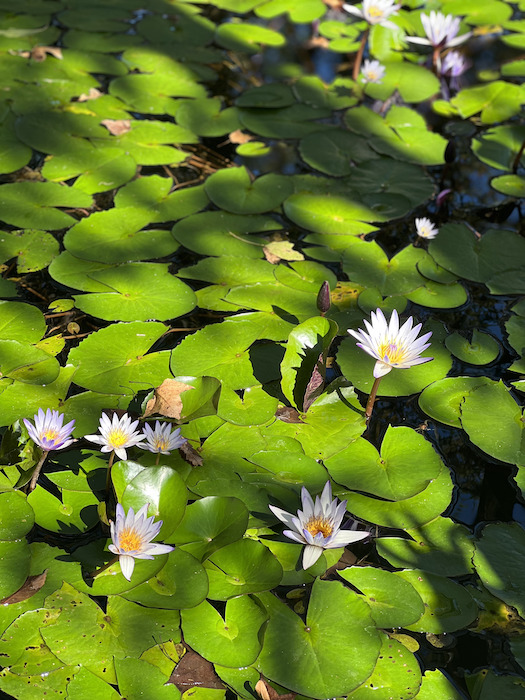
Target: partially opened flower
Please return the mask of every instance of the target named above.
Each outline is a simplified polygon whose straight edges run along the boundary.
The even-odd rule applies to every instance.
[[[149,424],[145,424],[143,436],[147,441],[138,443],[138,447],[151,452],[167,455],[172,451],[178,448],[186,442],[186,438],[180,437],[180,428],[176,428],[172,430],[172,425],[167,422],[162,422],[156,421],[154,430]]]
[[[457,46],[465,41],[471,36],[471,32],[458,36],[461,18],[450,15],[445,15],[440,12],[431,11],[429,16],[421,13],[421,21],[427,38],[417,37],[407,37],[406,40],[412,43],[430,46],[434,48],[448,48]]]
[[[367,332],[351,330],[347,331],[359,341],[357,345],[377,360],[372,375],[377,379],[385,375],[395,368],[404,369],[430,361],[433,357],[420,357],[421,353],[431,345],[426,342],[433,333],[429,332],[418,338],[422,324],[413,325],[413,320],[411,316],[400,328],[398,315],[396,309],[392,313],[390,323],[387,322],[382,310],[378,308],[375,313],[371,312],[371,322],[364,320]]]
[[[331,485],[328,480],[323,490],[321,497],[316,496],[315,503],[304,486],[301,493],[302,509],[298,511],[296,516],[270,504],[269,507],[277,518],[293,530],[283,530],[284,535],[302,544],[306,545],[303,554],[303,568],[307,569],[314,565],[321,555],[324,549],[343,547],[351,543],[356,542],[368,537],[368,532],[352,530],[340,530],[341,523],[346,511],[346,500],[338,504],[337,497],[332,501]]]
[[[117,502],[115,522],[110,521],[110,528],[112,543],[108,547],[111,552],[119,556],[119,563],[123,576],[129,581],[132,575],[136,559],[153,559],[154,556],[171,552],[175,547],[151,542],[157,536],[163,523],[161,520],[154,523],[154,516],[147,517],[148,504],[144,504],[136,514],[131,506],[126,515],[122,505]]]
[[[385,67],[377,60],[370,60],[366,59],[363,64],[361,71],[362,75],[362,81],[366,83],[371,83],[380,84],[385,74]]]
[[[465,57],[458,51],[450,51],[444,58],[441,65],[441,74],[456,78],[462,75],[466,71],[469,66],[469,63]]]
[[[124,460],[127,458],[126,448],[129,448],[138,444],[145,437],[142,433],[136,430],[138,424],[138,420],[133,422],[126,412],[120,419],[114,413],[111,421],[106,414],[102,414],[99,424],[99,434],[85,436],[86,439],[102,446],[101,452],[110,452],[114,451],[118,458]]]
[[[388,18],[396,13],[402,5],[395,4],[394,0],[363,0],[362,9],[359,9],[353,5],[349,4],[344,4],[342,9],[349,13],[360,18],[365,19],[368,24],[373,25],[377,24],[389,28],[398,28],[395,24],[389,21]]]
[[[431,220],[425,217],[415,219],[416,232],[419,237],[427,239],[431,239],[435,238],[439,234],[439,230]]]
[[[75,441],[70,437],[75,425],[75,419],[63,426],[64,415],[55,410],[47,409],[45,413],[41,407],[34,416],[34,426],[28,419],[22,419],[28,431],[30,438],[45,451],[64,449]]]

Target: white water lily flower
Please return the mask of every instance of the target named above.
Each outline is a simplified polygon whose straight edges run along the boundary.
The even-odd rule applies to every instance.
[[[444,58],[441,65],[441,74],[456,78],[462,75],[466,71],[469,66],[468,62],[460,52],[456,51],[450,51]]]
[[[385,74],[385,67],[377,60],[370,60],[366,59],[363,65],[361,70],[363,78],[362,79],[363,82],[370,83],[380,84]]]
[[[151,542],[158,534],[163,523],[162,519],[154,523],[154,516],[146,517],[149,504],[144,504],[136,514],[131,506],[126,516],[122,504],[117,503],[116,510],[116,522],[110,521],[110,528],[112,543],[108,547],[111,552],[119,556],[119,563],[123,576],[129,581],[132,575],[136,559],[153,559],[154,556],[171,552],[175,547]]]
[[[403,326],[399,327],[399,319],[396,309],[392,313],[390,323],[387,322],[382,310],[378,308],[375,313],[371,312],[371,322],[363,320],[368,332],[348,330],[350,334],[360,341],[357,345],[377,360],[372,375],[377,379],[389,373],[393,368],[404,369],[430,361],[433,357],[420,357],[420,354],[431,345],[426,342],[433,332],[428,332],[419,338],[417,337],[422,325],[421,323],[413,327],[413,318],[409,317]]]
[[[346,500],[338,504],[337,497],[332,501],[331,485],[328,480],[323,490],[321,497],[317,496],[314,503],[312,498],[304,486],[301,493],[302,509],[297,512],[297,516],[271,505],[269,507],[276,517],[293,530],[284,530],[283,534],[287,537],[300,543],[306,545],[303,554],[303,568],[307,569],[314,565],[325,549],[342,547],[368,537],[369,532],[350,530],[340,531],[341,522],[346,511]]]
[[[457,37],[460,25],[460,18],[450,15],[445,15],[441,12],[431,11],[429,16],[421,13],[421,21],[427,38],[417,37],[407,37],[406,40],[412,43],[431,46],[434,48],[448,48],[457,46],[465,41],[471,36],[471,32]]]
[[[28,420],[24,418],[23,421],[28,431],[30,437],[42,450],[47,451],[62,449],[72,444],[75,441],[70,437],[75,425],[75,419],[63,426],[64,415],[55,410],[47,409],[45,413],[40,407],[34,417],[34,425]]]
[[[416,232],[419,237],[427,239],[431,239],[435,238],[439,234],[439,230],[431,220],[425,217],[415,219]]]
[[[127,458],[126,449],[136,445],[145,437],[142,433],[136,430],[139,420],[133,421],[126,412],[120,419],[114,413],[111,421],[106,414],[102,414],[99,424],[99,429],[100,435],[85,435],[86,439],[102,446],[101,452],[110,452],[114,451],[119,459],[124,460]]]
[[[389,21],[388,18],[396,13],[402,5],[394,4],[394,0],[363,0],[362,9],[359,9],[353,5],[349,4],[343,4],[343,9],[349,13],[362,19],[365,19],[368,24],[373,25],[377,24],[387,28],[392,28],[396,29],[397,25]]]
[[[172,425],[167,422],[163,422],[155,421],[155,427],[153,430],[149,424],[145,424],[143,436],[146,438],[146,442],[142,442],[138,443],[138,447],[151,452],[169,455],[171,451],[177,449],[188,440],[180,436],[181,428],[176,428],[172,430]]]

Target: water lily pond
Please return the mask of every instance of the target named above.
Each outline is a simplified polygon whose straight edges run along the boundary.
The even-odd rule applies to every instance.
[[[524,211],[525,0],[366,0],[357,4],[327,0],[0,0],[0,697],[24,700],[253,700],[346,698],[356,700],[522,700],[525,696],[525,439],[522,401],[525,390],[525,250]]]

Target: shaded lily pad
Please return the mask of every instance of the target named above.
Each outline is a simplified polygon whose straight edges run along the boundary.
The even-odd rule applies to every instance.
[[[188,100],[179,106],[176,113],[177,123],[184,127],[189,131],[200,136],[211,137],[218,137],[232,132],[239,128],[239,123],[236,109],[232,107],[221,110],[222,102],[220,98],[208,98],[202,99]]]
[[[247,170],[243,167],[222,169],[211,175],[206,182],[206,192],[212,201],[219,207],[236,214],[260,214],[276,208],[293,192],[293,188],[288,178],[282,175],[268,174],[256,179],[252,182]]]
[[[284,36],[276,31],[268,28],[245,22],[235,21],[235,17],[231,22],[221,24],[217,27],[215,39],[222,46],[230,50],[244,52],[251,54],[259,51],[261,45],[276,46],[282,46],[285,42]]]
[[[2,210],[2,220],[14,226],[39,229],[47,231],[69,227],[77,221],[68,214],[57,209],[56,207],[91,207],[91,196],[51,182],[33,182],[27,181],[2,185],[0,196],[0,206]]]
[[[17,257],[17,269],[19,273],[35,272],[48,266],[59,253],[59,245],[57,240],[47,232],[36,230],[27,230],[8,233],[0,232],[0,260],[5,261]]]
[[[27,343],[36,343],[43,337],[46,331],[46,321],[41,311],[34,306],[26,303],[11,301],[0,301],[0,338],[21,341]]]
[[[354,162],[360,163],[372,159],[377,158],[377,154],[368,146],[365,140],[345,130],[339,129],[326,130],[311,134],[302,139],[300,143],[300,153],[304,161],[313,168],[325,173],[336,176],[349,175],[355,167]]]
[[[5,339],[0,341],[0,371],[2,376],[17,380],[25,383],[46,385],[57,379],[60,367],[56,359],[46,352],[33,345],[29,345],[18,341]]]

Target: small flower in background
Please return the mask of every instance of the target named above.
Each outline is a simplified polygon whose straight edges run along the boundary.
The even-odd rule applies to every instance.
[[[458,51],[450,51],[444,58],[441,65],[441,74],[453,77],[459,77],[469,68],[469,64],[466,58]]]
[[[114,451],[119,459],[124,460],[127,458],[126,449],[136,445],[145,437],[142,433],[136,430],[138,424],[138,420],[132,421],[126,412],[120,419],[114,413],[111,421],[106,414],[102,414],[99,424],[99,429],[100,435],[85,435],[86,439],[97,444],[102,445],[101,452],[110,452]]]
[[[357,345],[377,360],[372,374],[377,380],[395,368],[404,369],[430,361],[432,357],[420,357],[420,354],[431,345],[426,342],[433,332],[428,332],[419,338],[417,337],[422,325],[421,323],[413,327],[413,318],[409,317],[403,326],[399,327],[399,319],[396,309],[392,313],[389,324],[380,308],[371,313],[371,322],[363,320],[368,332],[348,330],[350,334],[360,341]]]
[[[471,37],[471,32],[458,36],[461,19],[452,15],[445,15],[440,12],[431,11],[429,16],[421,13],[421,21],[427,38],[417,37],[406,37],[407,41],[417,44],[431,46],[435,49],[438,48],[449,48],[459,45]]]
[[[419,237],[427,239],[431,239],[435,238],[439,234],[439,230],[431,220],[425,217],[415,219],[416,232]]]
[[[362,9],[359,9],[353,5],[349,4],[343,4],[343,10],[366,21],[369,25],[380,25],[384,27],[396,29],[397,25],[387,19],[396,13],[402,5],[394,4],[394,0],[363,0]]]
[[[171,451],[177,449],[188,440],[180,436],[180,427],[173,430],[171,424],[167,422],[163,422],[155,421],[155,427],[153,430],[150,425],[145,423],[143,436],[147,441],[138,443],[138,447],[151,452],[169,455]]]
[[[132,575],[136,559],[153,559],[154,556],[171,552],[175,547],[151,542],[158,534],[164,521],[153,522],[155,516],[146,517],[149,504],[144,504],[136,514],[131,506],[126,516],[122,504],[116,503],[116,522],[110,521],[110,530],[112,542],[108,547],[111,552],[119,556],[119,563],[123,576],[129,581]]]
[[[28,431],[30,438],[40,447],[45,451],[57,450],[65,448],[75,441],[70,437],[75,425],[75,419],[63,426],[64,415],[55,410],[47,409],[45,413],[40,407],[34,417],[34,425],[28,420],[24,418],[23,421]]]
[[[385,74],[385,67],[377,60],[370,60],[366,59],[363,64],[361,71],[362,75],[362,82],[380,84]]]
[[[283,535],[300,543],[306,545],[303,554],[303,568],[307,569],[314,565],[325,549],[342,547],[368,537],[368,532],[349,530],[343,531],[339,529],[346,510],[346,500],[338,504],[337,497],[332,501],[331,485],[328,480],[323,490],[321,497],[316,496],[315,505],[311,496],[303,486],[301,494],[302,510],[297,511],[297,517],[277,507],[270,505],[269,507],[276,517],[293,530],[284,530]]]

